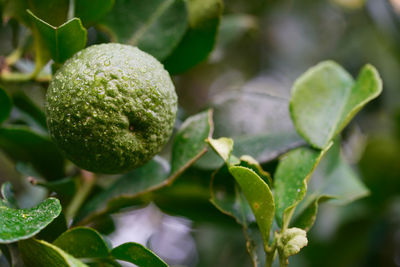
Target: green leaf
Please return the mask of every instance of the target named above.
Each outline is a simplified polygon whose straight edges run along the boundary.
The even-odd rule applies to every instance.
[[[2,222],[0,225],[0,243],[10,243],[32,237],[44,228],[56,218],[61,213],[61,206],[58,200],[54,198],[49,198],[35,207],[28,209],[15,209],[9,208],[0,202],[0,221]]]
[[[31,178],[30,181],[33,185],[41,186],[48,189],[51,193],[55,192],[63,205],[63,206],[69,202],[74,196],[77,190],[78,184],[77,178],[75,177],[68,177],[66,178],[61,179],[54,181],[50,181],[50,182],[38,180]]]
[[[18,109],[26,114],[36,122],[38,126],[45,130],[47,129],[46,117],[43,111],[33,102],[31,98],[21,91],[16,93],[12,95],[12,99],[15,107],[19,108]]]
[[[91,228],[85,227],[77,227],[69,230],[65,232],[54,241],[53,244],[76,258],[107,258],[109,253],[109,248],[107,244],[101,235],[95,230]]]
[[[55,267],[53,266],[62,267],[83,267],[87,265],[76,259],[59,248],[45,241],[33,239],[29,239],[19,242],[19,247],[22,258],[26,266],[35,267]]]
[[[85,204],[76,219],[78,221],[90,214],[90,216],[84,221],[89,221],[108,212],[113,212],[118,210],[121,208],[136,204],[142,203],[142,201],[138,198],[154,190],[164,183],[168,176],[169,166],[167,162],[160,157],[156,156],[156,157],[143,166],[128,173],[120,177],[118,180],[105,190],[97,195]]]
[[[111,255],[116,259],[126,261],[134,264],[140,267],[168,267],[168,265],[162,260],[153,252],[142,245],[137,243],[130,242],[121,245],[115,248],[111,251]]]
[[[306,230],[304,231],[309,231],[313,225],[316,219],[319,204],[327,201],[333,198],[334,197],[330,196],[320,195],[322,196],[315,197],[301,212],[297,217],[295,217],[294,221],[292,224],[293,227],[297,227]],[[299,207],[299,209],[301,205],[300,203]]]
[[[239,189],[235,181],[235,180],[229,172],[227,165],[222,165],[224,166],[213,173],[210,187],[211,189],[211,197],[210,202],[221,212],[235,219],[237,223],[241,225],[247,242],[247,249],[251,257],[254,267],[261,267],[265,266],[265,256],[263,240],[262,236],[256,224],[255,219],[250,206],[243,193]]]
[[[183,72],[189,69],[207,58],[207,57],[213,49],[216,41],[216,37],[220,21],[223,8],[222,0],[188,0],[187,2],[189,14],[189,27],[183,38],[172,54],[163,62],[166,68],[171,74],[175,74]]]
[[[219,212],[209,201],[210,195],[210,190],[209,186],[211,177],[211,172],[200,170],[194,167],[191,167],[180,176],[180,178],[176,180],[172,186],[165,187],[159,190],[152,195],[152,201],[165,213],[177,216],[182,216],[194,221],[212,223],[232,223],[232,220]]]
[[[212,110],[208,110],[192,116],[185,120],[178,131],[174,139],[171,164],[171,176],[175,176],[179,175],[203,155],[207,152],[207,145],[205,141],[208,137],[211,137],[213,131]]]
[[[51,58],[45,42],[42,38],[40,32],[33,21],[31,16],[28,14],[27,9],[29,9],[44,21],[52,25],[58,26],[66,21],[69,5],[69,0],[50,0],[46,1],[40,0],[13,0],[6,3],[3,16],[6,20],[12,18],[16,18],[27,27],[31,28],[34,39],[35,65],[35,68],[33,72],[26,77],[30,78],[35,77]]]
[[[309,187],[310,193],[321,196],[326,195],[334,197],[330,202],[343,205],[368,195],[369,191],[358,176],[351,167],[345,160],[341,154],[340,147],[340,142],[336,142],[327,153],[314,173],[310,182]]]
[[[173,149],[171,163],[171,170],[169,170],[169,165],[165,160],[160,157],[156,157],[144,166],[122,176],[113,184],[104,191],[97,195],[83,207],[76,221],[78,221],[91,214],[85,221],[91,220],[106,213],[116,211],[121,208],[144,202],[148,202],[146,195],[173,183],[176,179],[200,157],[206,152],[207,146],[205,139],[211,136],[213,128],[212,119],[212,111],[208,110],[190,117],[186,120],[178,131],[174,139]]]
[[[51,25],[45,21],[41,19],[28,10],[34,25],[43,41],[50,53],[51,58],[58,63],[63,63],[67,59],[77,52],[85,47],[87,39],[87,31],[83,26],[79,18],[74,18],[61,25],[56,27]]]
[[[370,65],[366,65],[361,71],[356,81],[339,65],[331,61],[327,61],[321,63],[310,69],[297,80],[294,85],[292,91],[292,95],[290,104],[291,116],[299,134],[313,146],[317,148],[324,149],[333,139],[349,122],[363,106],[380,94],[382,90],[382,82],[376,69]]]
[[[240,161],[239,165],[250,169],[254,171],[258,176],[266,182],[269,187],[270,187],[274,184],[272,182],[272,178],[268,172],[264,171],[260,164],[252,157],[248,155],[244,155],[240,157]]]
[[[291,151],[284,156],[279,163],[275,173],[274,180],[276,211],[276,217],[278,225],[285,229],[288,226],[295,208],[305,196],[307,189],[307,183],[312,173],[325,152],[304,147],[302,147]]]
[[[81,19],[82,23],[86,26],[90,26],[94,24],[100,20],[105,15],[111,10],[114,4],[115,0],[78,0],[80,1],[75,1],[75,16]]]
[[[123,267],[117,261],[109,259],[99,259],[98,261],[92,262],[88,265],[91,267]]]
[[[9,116],[12,108],[12,103],[10,98],[6,92],[1,88],[0,89],[0,124],[6,120]]]
[[[105,16],[101,23],[107,31],[115,34],[114,41],[137,46],[142,50],[152,55],[161,61],[170,54],[182,38],[188,26],[188,18],[185,1],[181,0],[149,0],[145,1],[139,0],[116,0],[112,11]]]
[[[52,242],[68,229],[66,220],[65,215],[62,211],[61,214],[56,218],[45,228],[35,236],[35,238],[49,242]]]
[[[217,154],[228,164],[229,164],[229,160],[234,146],[233,145],[234,141],[230,138],[222,137],[218,139],[208,138],[207,141]]]
[[[343,158],[340,152],[340,142],[335,142],[322,159],[313,174],[308,184],[308,189],[305,198],[300,202],[295,211],[292,226],[301,228],[307,231],[312,227],[315,221],[318,210],[318,205],[323,202],[326,202],[343,205],[369,194],[368,189],[362,183],[355,173]]]
[[[48,179],[56,179],[64,176],[64,159],[54,144],[47,138],[37,134],[24,127],[8,126],[0,129],[0,148],[8,155],[16,161],[21,161],[30,163],[41,175]]]
[[[4,8],[3,15],[6,20],[13,18],[17,19],[26,26],[29,27],[31,26],[31,21],[26,9],[29,9],[39,17],[50,24],[56,26],[60,25],[66,21],[69,5],[69,0],[45,0],[47,1],[39,0],[11,0],[6,3]]]
[[[283,97],[275,95],[269,92],[260,91],[250,91],[231,92],[222,94],[215,98],[213,106],[214,110],[215,131],[214,136],[218,137],[227,136],[233,139],[235,144],[233,151],[233,155],[250,155],[260,162],[263,163],[273,160],[284,153],[305,143],[303,139],[298,135],[291,121],[289,111],[289,100]],[[212,151],[210,151],[196,163],[196,166],[203,169],[218,169],[224,162]]]
[[[269,239],[270,231],[274,217],[275,213],[275,208],[274,199],[271,191],[267,184],[252,170],[245,167],[239,166],[233,166],[228,169],[232,175],[236,180],[240,186],[246,198],[249,203],[254,214],[262,236],[265,245],[267,246],[269,243]]]
[[[1,192],[3,199],[4,204],[8,207],[10,208],[14,208],[14,209],[18,208],[18,204],[15,198],[14,192],[12,186],[13,185],[9,182],[6,182],[2,184],[1,188]]]

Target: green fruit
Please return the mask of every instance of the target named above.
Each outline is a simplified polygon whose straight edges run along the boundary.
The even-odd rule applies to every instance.
[[[46,99],[46,111],[48,127],[52,138],[69,159],[81,168],[94,172],[107,173],[119,173],[124,172],[144,164],[163,148],[171,135],[176,116],[177,106],[177,98],[174,86],[168,73],[154,57],[132,46],[117,44],[102,44],[89,47],[77,53],[71,58],[58,70],[49,86]]]

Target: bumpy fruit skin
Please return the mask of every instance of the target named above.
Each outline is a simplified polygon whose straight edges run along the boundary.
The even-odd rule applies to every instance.
[[[79,52],[67,61],[56,73],[49,86],[46,98],[46,107],[47,122],[51,137],[68,158],[78,166],[89,171],[104,173],[122,173],[144,164],[160,151],[171,135],[176,116],[177,106],[177,98],[174,86],[168,73],[161,64],[152,56],[132,46],[117,44],[102,44],[91,46]]]

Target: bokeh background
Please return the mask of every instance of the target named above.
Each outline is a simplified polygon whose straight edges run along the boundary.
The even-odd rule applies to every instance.
[[[289,97],[291,87],[295,79],[309,68],[321,61],[329,59],[336,60],[355,77],[363,64],[370,63],[376,67],[381,75],[384,87],[382,95],[364,108],[344,131],[343,138],[345,156],[370,190],[370,195],[345,206],[337,206],[327,203],[321,205],[316,223],[309,233],[309,245],[291,259],[291,266],[400,266],[400,0],[225,0],[224,12],[215,49],[207,60],[184,74],[174,77],[180,104],[179,116],[181,120],[208,107],[220,107],[232,94],[246,92],[268,91],[280,96]],[[97,225],[110,239],[115,246],[127,241],[136,241],[147,245],[173,266],[230,266],[234,267],[251,266],[242,229],[231,218],[219,213],[207,202],[209,196],[193,186],[193,191],[184,192],[187,196],[197,194],[201,196],[195,201],[185,203],[185,195],[178,199],[160,200],[157,204],[117,213]],[[275,107],[255,107],[257,100],[234,103],[231,113],[219,116],[215,121],[216,135],[230,135],[259,134],[271,125],[263,125],[263,114],[277,112]],[[47,193],[43,190],[30,186],[8,158],[0,151],[0,181],[12,181],[16,188],[21,206],[28,206],[40,200]],[[200,163],[186,173],[184,178],[207,189],[211,172]],[[10,22],[1,26],[0,33],[0,50],[2,55],[8,55],[13,48],[12,32],[14,25]],[[31,98],[38,103],[43,103],[43,84],[26,84]],[[89,44],[107,41],[107,36],[92,27],[89,31]],[[273,172],[277,161],[270,161],[263,164],[266,169]],[[21,61],[20,68],[30,68]]]

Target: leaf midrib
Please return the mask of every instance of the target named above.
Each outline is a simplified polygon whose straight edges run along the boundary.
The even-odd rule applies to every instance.
[[[133,45],[137,45],[140,39],[145,33],[148,28],[163,14],[165,10],[166,10],[172,5],[175,0],[166,0],[157,7],[155,11],[149,18],[133,35],[130,39],[129,38],[128,44]]]

